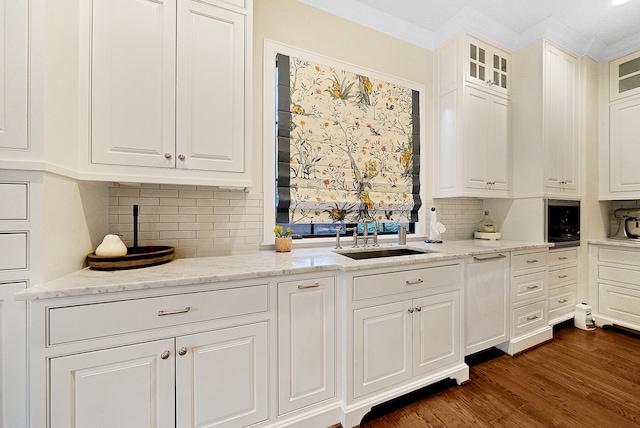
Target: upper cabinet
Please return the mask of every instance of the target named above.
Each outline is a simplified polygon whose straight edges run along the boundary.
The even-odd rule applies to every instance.
[[[83,45],[89,49],[90,75],[89,109],[90,147],[86,172],[89,178],[107,179],[115,181],[185,182],[236,187],[251,187],[250,142],[250,115],[249,71],[251,48],[252,6],[250,1],[138,0],[93,1],[90,23]]]
[[[600,86],[601,90],[609,89],[609,95],[601,93],[601,99],[609,99],[610,103],[604,103],[600,112],[603,118],[608,117],[608,126],[603,127],[601,134],[600,161],[600,199],[640,199],[640,172],[635,161],[640,150],[638,143],[638,135],[640,135],[640,51],[634,53],[612,61],[608,64],[601,65],[600,70],[601,82]]]
[[[467,82],[488,88],[492,91],[503,94],[510,94],[510,88],[511,54],[505,50],[481,41],[468,35],[465,39],[464,47],[467,48],[467,57],[465,63],[465,78]]]
[[[640,53],[636,52],[609,62],[609,71],[610,75],[609,84],[609,97],[610,101],[614,101],[624,97],[640,95]]]
[[[27,135],[27,24],[28,1],[0,0],[0,21],[3,25],[0,37],[0,160],[6,157],[15,158],[16,154],[30,150]]]
[[[442,45],[436,52],[436,101],[437,123],[434,147],[434,197],[454,197],[458,196],[481,197],[506,197],[510,195],[512,154],[511,143],[511,101],[509,97],[510,86],[511,55],[506,51],[467,35],[461,35]]]
[[[579,66],[577,57],[544,40],[540,40],[513,53],[515,75],[513,86],[514,108],[513,114],[514,140],[514,194],[518,196],[537,197],[543,196],[558,197],[579,195],[579,172],[580,158],[578,102],[579,98]]]

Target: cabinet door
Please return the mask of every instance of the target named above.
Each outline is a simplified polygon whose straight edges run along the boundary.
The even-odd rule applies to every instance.
[[[461,361],[461,309],[460,293],[459,290],[413,300],[413,376],[421,375],[457,362]]]
[[[509,77],[511,65],[511,55],[507,52],[484,43],[469,36],[465,45],[467,54],[465,59],[466,71],[465,75],[466,81],[484,87],[488,88],[492,91],[507,95],[510,91],[510,81]]]
[[[637,160],[640,155],[640,144],[638,144],[638,135],[640,135],[640,99],[636,98],[622,103],[610,106],[610,163],[609,168],[611,192],[640,192],[640,169],[637,165]]]
[[[91,71],[91,157],[93,163],[158,167],[173,167],[175,159],[175,75],[176,6],[175,0],[93,0],[91,50],[92,62]]]
[[[610,102],[622,98],[635,95],[640,94],[640,52],[636,52],[617,59],[610,62]]]
[[[578,165],[579,161],[578,140],[578,112],[577,108],[578,94],[578,66],[576,58],[549,44],[545,44],[544,108],[544,185],[549,188],[576,191],[578,184]]]
[[[27,62],[28,48],[27,39],[28,35],[27,22],[29,3],[25,1],[5,0],[0,0],[0,21],[3,26],[0,32],[0,90],[0,149],[19,150],[24,151],[29,149],[27,134],[27,98],[28,94],[27,81]]]
[[[509,340],[509,281],[508,258],[496,254],[485,258],[477,257],[467,263],[466,268],[465,311],[465,355],[478,352]]]
[[[176,338],[176,349],[178,353],[176,360],[176,427],[245,427],[268,419],[268,389],[267,385],[268,369],[268,323],[262,322]]]
[[[27,335],[27,318],[26,301],[15,301],[14,294],[26,288],[26,282],[16,282],[12,283],[0,283],[0,427],[27,427],[27,345],[26,341]]]
[[[279,415],[335,397],[335,296],[334,277],[326,278],[278,283],[278,315]]]
[[[464,93],[464,123],[463,134],[465,158],[465,187],[472,188],[499,191],[507,191],[509,184],[509,161],[510,157],[509,128],[510,101],[473,88],[467,87]]]
[[[88,428],[111,427],[125,428],[158,427],[175,427],[174,380],[175,371],[174,344],[173,338],[159,341],[139,344],[50,359],[50,428]]]
[[[247,19],[246,15],[222,9],[200,1],[186,0],[179,2],[178,16],[177,113],[177,168],[183,168],[232,172],[245,172],[245,127],[246,79],[245,64]]]
[[[410,379],[412,375],[412,318],[413,306],[411,301],[403,301],[354,311],[354,397],[358,397],[404,381]]]

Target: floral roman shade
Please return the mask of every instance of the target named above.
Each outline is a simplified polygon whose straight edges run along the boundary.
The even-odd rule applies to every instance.
[[[416,222],[421,202],[419,194],[419,115],[418,92],[401,86],[293,57],[278,55],[277,61],[278,73],[278,192],[277,221],[284,223],[354,223],[368,219],[393,222]]]

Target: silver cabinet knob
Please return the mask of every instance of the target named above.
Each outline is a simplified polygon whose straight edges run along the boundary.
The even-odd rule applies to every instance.
[[[168,359],[170,355],[170,351],[166,350],[165,351],[161,353],[160,357],[162,358],[160,359]]]
[[[421,308],[423,307],[419,306],[414,309],[419,312],[423,309]]]
[[[187,348],[185,347],[183,347],[179,349],[178,353],[180,356],[184,356],[187,352]]]
[[[165,153],[164,155],[165,159],[170,160],[172,158],[172,154],[168,153]]]
[[[180,161],[184,161],[186,157],[185,156],[184,154],[180,154],[179,153],[178,158]]]
[[[408,311],[409,313],[413,313],[414,312],[414,308],[409,308]]]

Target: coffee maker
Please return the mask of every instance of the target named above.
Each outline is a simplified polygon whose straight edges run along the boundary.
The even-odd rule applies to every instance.
[[[625,208],[614,210],[614,217],[619,220],[618,232],[610,238],[615,239],[623,239],[627,240],[632,239],[636,239],[640,240],[640,207],[636,207],[632,208]]]

